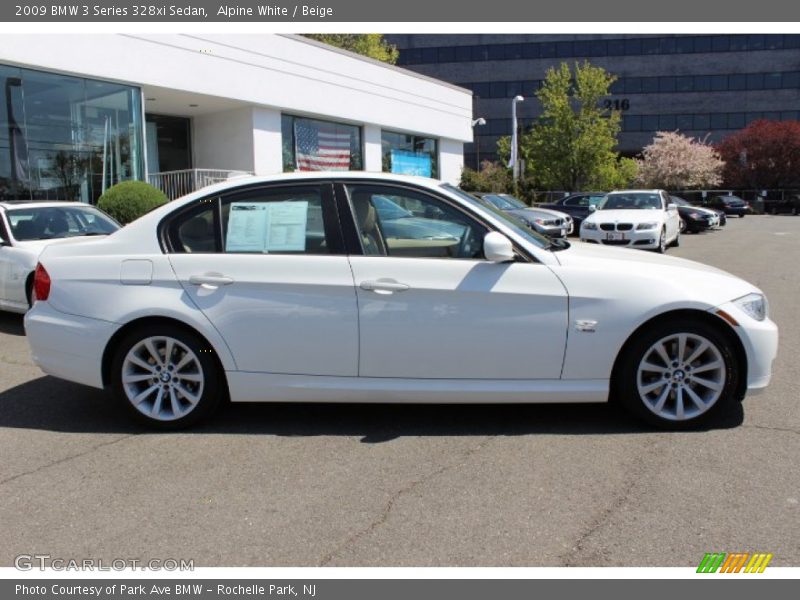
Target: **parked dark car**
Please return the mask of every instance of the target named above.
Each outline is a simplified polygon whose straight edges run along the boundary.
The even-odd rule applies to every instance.
[[[712,208],[721,210],[727,215],[735,215],[743,218],[747,213],[751,212],[750,204],[744,200],[734,195],[713,195],[699,200],[698,204],[703,207]]]
[[[796,215],[800,214],[800,195],[795,195],[779,200],[765,200],[765,212],[775,215],[778,214],[787,214]]]
[[[698,233],[707,230],[714,226],[719,217],[718,212],[712,209],[697,207],[682,198],[674,196],[670,196],[670,201],[677,205],[678,211],[682,221],[681,228],[681,232]]]
[[[580,192],[568,196],[550,203],[545,203],[538,205],[538,207],[551,209],[563,212],[570,215],[573,219],[574,223],[574,232],[579,232],[582,221],[591,214],[590,206],[597,206],[605,196],[606,192]]]

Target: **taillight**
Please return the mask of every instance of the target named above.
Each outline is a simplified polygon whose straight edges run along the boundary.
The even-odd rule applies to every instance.
[[[51,286],[51,280],[49,274],[41,263],[38,263],[35,271],[33,288],[35,300],[47,301],[49,295]]]

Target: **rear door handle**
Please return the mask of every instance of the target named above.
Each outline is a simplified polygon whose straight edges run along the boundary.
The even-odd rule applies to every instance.
[[[410,286],[392,279],[379,279],[372,281],[364,281],[360,283],[360,288],[367,291],[373,291],[380,294],[390,294],[396,292],[401,292],[410,289]]]
[[[193,285],[197,285],[207,289],[216,289],[221,286],[232,284],[235,280],[233,278],[218,274],[207,274],[205,275],[193,275],[189,277],[189,283]]]

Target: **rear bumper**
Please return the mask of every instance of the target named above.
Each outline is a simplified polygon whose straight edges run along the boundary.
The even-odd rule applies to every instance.
[[[102,356],[109,340],[118,327],[115,323],[67,314],[55,310],[46,302],[36,302],[24,319],[26,334],[34,363],[47,374],[64,379],[102,389]]]

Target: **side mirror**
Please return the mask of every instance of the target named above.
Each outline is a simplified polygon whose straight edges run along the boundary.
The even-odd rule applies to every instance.
[[[484,255],[486,259],[492,262],[499,263],[513,261],[515,257],[512,243],[506,236],[498,232],[489,232],[484,238],[483,245]]]
[[[589,205],[588,209],[590,213],[592,213],[596,211],[597,209],[595,205]]]
[[[677,208],[677,204],[673,203],[669,203],[668,205],[667,203],[667,210],[676,210]]]

